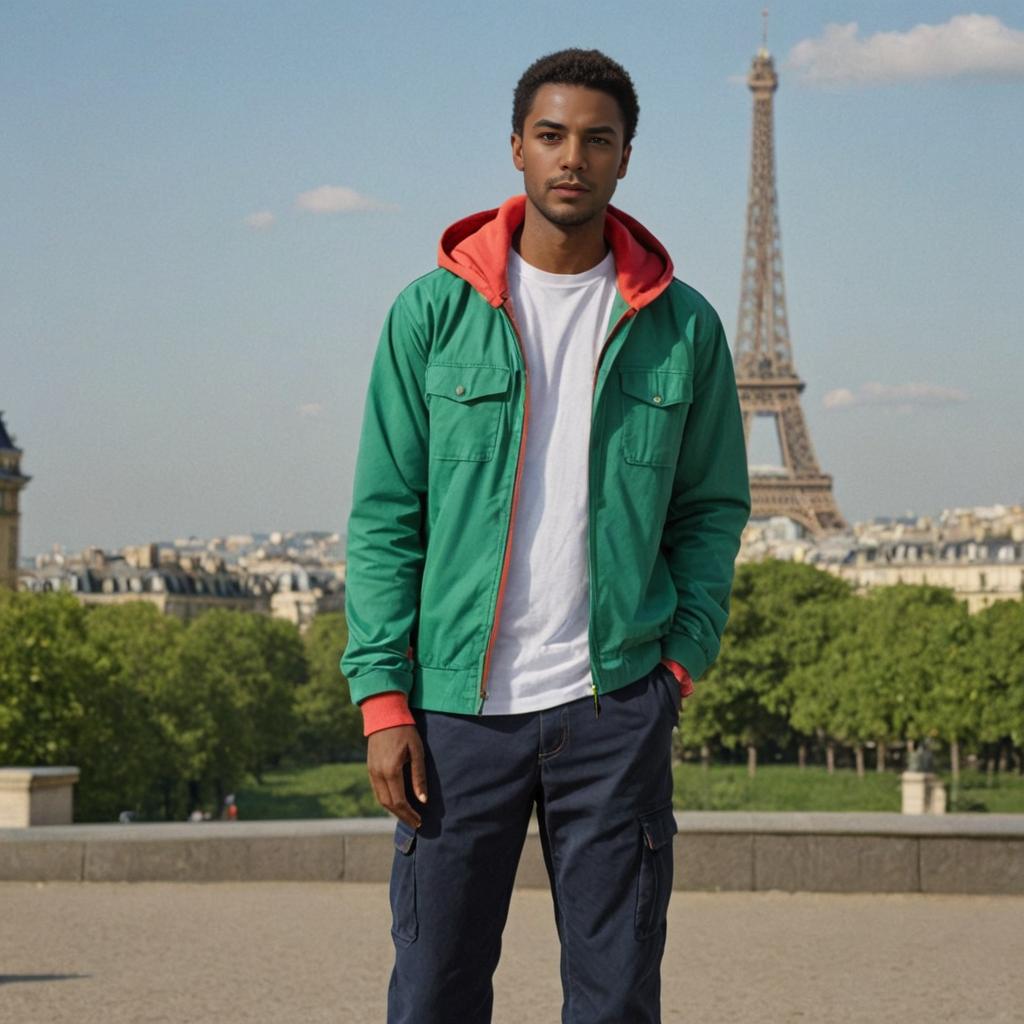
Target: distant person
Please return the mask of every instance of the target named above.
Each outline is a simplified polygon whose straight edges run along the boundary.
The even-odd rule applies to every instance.
[[[387,997],[390,1024],[474,1024],[492,1019],[492,984],[514,879],[529,820],[536,807],[561,946],[564,1023],[660,1022],[660,969],[672,881],[671,737],[683,699],[716,656],[727,615],[736,554],[751,505],[742,422],[730,352],[719,318],[703,296],[676,278],[666,248],[640,223],[608,204],[629,163],[639,107],[632,82],[623,67],[598,51],[571,49],[543,57],[526,70],[514,92],[511,149],[527,193],[453,224],[441,237],[438,268],[401,291],[384,324],[369,383],[348,530],[347,605],[349,640],[341,664],[364,716],[369,775],[378,801],[398,817],[390,891],[395,959]],[[676,168],[664,166],[663,197],[685,201]],[[481,137],[471,125],[459,124],[453,144]]]

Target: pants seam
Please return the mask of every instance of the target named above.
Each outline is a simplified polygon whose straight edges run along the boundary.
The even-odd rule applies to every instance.
[[[548,832],[551,851],[553,874],[551,885],[563,924],[561,941],[565,954],[565,967],[567,984],[566,1001],[566,1008],[569,1022],[574,1021],[574,998],[575,982],[572,971],[572,958],[569,940],[569,918],[566,913],[562,900],[561,886],[557,883],[560,872],[560,858],[557,844],[551,840],[550,828]]]

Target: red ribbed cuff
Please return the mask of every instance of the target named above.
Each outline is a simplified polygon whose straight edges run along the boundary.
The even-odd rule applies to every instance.
[[[662,658],[660,662],[670,669],[679,683],[682,698],[685,698],[694,692],[694,685],[688,671],[679,663],[667,658]]]
[[[363,700],[359,705],[363,715],[363,735],[367,736],[380,730],[402,725],[415,725],[415,721],[409,708],[406,695],[398,691],[386,691],[371,696]]]

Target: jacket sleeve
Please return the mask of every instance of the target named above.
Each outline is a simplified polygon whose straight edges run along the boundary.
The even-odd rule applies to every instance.
[[[662,655],[683,665],[693,680],[697,680],[716,659],[729,611],[729,598],[741,534],[750,514],[751,504],[744,432],[731,354],[719,317],[708,306],[707,315],[697,314],[694,344],[694,389],[674,478],[662,543],[678,594],[678,603],[670,631],[662,640]]]
[[[341,664],[355,704],[374,694],[396,691],[407,696],[412,686],[411,644],[418,616],[421,577],[425,551],[424,535],[428,456],[428,419],[424,393],[426,346],[419,326],[403,292],[392,307],[383,327],[370,375],[356,465],[351,513],[348,521],[345,606],[349,633]]]

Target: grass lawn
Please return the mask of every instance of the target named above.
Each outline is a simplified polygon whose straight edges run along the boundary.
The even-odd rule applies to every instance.
[[[830,777],[823,767],[810,766],[802,770],[792,765],[761,765],[754,779],[749,779],[744,765],[713,765],[707,771],[695,764],[675,765],[675,808],[684,810],[805,811],[900,811],[899,775],[891,771],[880,775],[871,770],[860,780],[852,769],[838,769]],[[241,820],[320,818],[385,815],[374,799],[363,763],[326,765],[269,772],[260,786],[252,779],[236,791]],[[944,774],[950,810],[998,813],[1024,813],[1024,778],[1016,775],[997,776],[989,787],[982,772],[963,772],[958,793],[951,792],[949,776]]]
[[[259,785],[251,778],[235,791],[241,820],[291,819],[309,819],[384,815],[388,814],[377,803],[369,783],[365,763],[338,763],[264,773],[263,785]]]
[[[802,770],[794,765],[771,765],[759,767],[753,780],[748,777],[745,765],[714,765],[707,771],[694,764],[677,764],[674,769],[675,781],[674,801],[677,809],[702,810],[787,811],[900,811],[901,799],[899,774],[895,772],[877,773],[870,769],[861,780],[852,769],[838,769],[830,776],[824,767],[810,766]],[[983,772],[962,772],[959,790],[953,791],[949,774],[939,772],[947,790],[947,803],[949,812],[1024,813],[1024,778],[1010,774],[994,778],[990,787]]]

